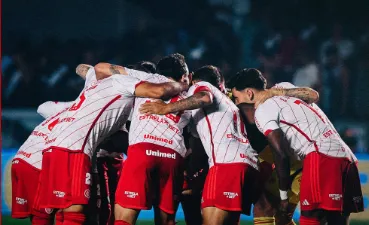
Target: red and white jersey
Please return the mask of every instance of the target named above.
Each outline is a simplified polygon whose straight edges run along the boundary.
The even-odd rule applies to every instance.
[[[196,136],[200,138],[209,158],[209,165],[211,168],[214,164],[235,163],[246,163],[258,170],[258,164],[257,153],[251,146],[247,137],[245,127],[240,115],[238,107],[224,94],[214,86],[207,82],[199,82],[189,88],[188,95],[189,97],[198,92],[203,91],[207,91],[212,94],[213,104],[205,108],[197,109],[191,111],[194,124],[197,132]]]
[[[317,151],[323,154],[335,157],[346,157],[352,160],[351,151],[343,141],[327,118],[310,105],[299,99],[290,97],[280,96],[275,96],[277,97],[270,98],[258,107],[255,113],[255,122],[259,129],[266,136],[272,131],[280,128],[285,134],[290,144],[291,148],[289,153],[302,160],[308,154],[312,152]]]
[[[31,134],[28,138],[19,149],[14,158],[15,159],[21,159],[38,169],[41,170],[42,162],[42,152],[45,148],[45,143],[48,139],[48,136],[52,129],[54,125],[54,121],[63,116],[64,113],[68,110],[72,103],[73,102],[62,102],[58,103],[52,102],[46,102],[39,107],[37,112],[48,118],[45,120],[34,129]],[[57,110],[60,111],[51,115],[49,114]],[[48,107],[44,107],[47,105]]]
[[[317,104],[313,103],[309,105],[315,110],[316,110],[319,115],[329,124],[336,135],[340,136],[331,122],[324,112],[323,112]],[[278,88],[289,89],[296,88],[298,87],[288,82],[282,82],[276,84],[271,88]],[[352,159],[356,162],[359,160],[357,158],[351,150],[349,151],[349,155],[350,153]],[[341,143],[344,147],[346,149],[350,149],[348,146],[341,138],[342,143]]]
[[[139,112],[140,106],[146,102],[153,101],[153,99],[145,98],[136,98],[129,133],[129,144],[132,145],[145,142],[154,144],[172,149],[179,153],[183,157],[185,157],[187,150],[185,146],[183,135],[183,128],[189,123],[191,115],[189,110],[182,112],[164,115],[153,115],[147,116]],[[143,81],[147,81],[153,83],[159,83],[170,82],[171,80],[159,74],[150,74],[136,70],[126,69],[128,71],[128,75],[139,79]],[[184,98],[184,95],[179,95],[167,101],[167,102],[174,102]]]
[[[100,143],[104,139],[120,129],[126,122],[133,105],[135,88],[140,82],[140,80],[124,75],[114,75],[102,80],[96,81],[96,76],[93,69],[90,69],[86,76],[86,83],[84,88],[69,110],[65,112],[61,118],[58,118],[46,144],[46,150],[52,148],[56,148],[67,151],[78,151],[83,152],[91,158],[96,148]]]

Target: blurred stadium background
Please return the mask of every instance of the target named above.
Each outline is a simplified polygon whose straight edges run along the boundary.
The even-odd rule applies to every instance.
[[[359,157],[362,186],[366,195],[365,203],[368,208],[369,186],[368,182],[369,168],[369,90],[369,2],[365,0],[350,1],[338,0],[286,0],[282,1],[262,0],[184,0],[180,1],[164,0],[113,0],[97,1],[77,0],[49,1],[3,0],[2,5],[2,51],[1,55],[2,75],[2,206],[3,219],[10,213],[10,161],[17,149],[28,136],[33,128],[43,119],[35,113],[37,106],[47,100],[67,101],[76,98],[84,83],[75,73],[75,67],[80,63],[93,64],[102,61],[123,65],[130,64],[140,60],[151,60],[155,62],[164,55],[175,52],[182,53],[186,58],[191,71],[204,64],[213,64],[220,67],[226,78],[230,78],[237,70],[246,67],[255,67],[263,71],[271,87],[275,82],[288,81],[300,86],[308,86],[320,91],[320,105],[332,120],[344,139]],[[362,224],[369,224],[369,211],[354,217]],[[150,219],[153,215],[149,212],[142,214],[142,219]],[[8,220],[3,224],[16,224]],[[179,213],[179,218],[183,218],[183,214]]]

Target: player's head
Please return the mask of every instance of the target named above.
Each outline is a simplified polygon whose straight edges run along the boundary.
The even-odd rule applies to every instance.
[[[178,53],[174,53],[174,54],[169,55],[162,58],[158,63],[156,69],[157,69],[156,73],[163,75],[176,81],[185,82],[189,84],[190,83],[190,79],[188,67],[185,61],[185,57],[182,55]]]
[[[255,101],[255,95],[261,91],[265,90],[266,86],[267,83],[265,78],[264,78],[259,70],[252,68],[248,68],[250,69],[244,69],[238,72],[231,82],[232,94],[237,105],[241,103],[254,103]]]
[[[218,68],[214,66],[210,65],[206,65],[196,70],[193,74],[192,79],[192,83],[195,83],[201,81],[205,81],[211,84],[219,89],[223,92],[225,93],[224,77],[223,76],[220,72]]]
[[[136,64],[127,66],[127,68],[141,71],[148,73],[155,73],[156,71],[156,65],[153,63],[149,61],[142,61],[138,62]]]
[[[147,61],[141,61],[137,63],[136,64],[135,66],[137,70],[139,70],[149,73],[156,73],[156,66],[153,62]]]

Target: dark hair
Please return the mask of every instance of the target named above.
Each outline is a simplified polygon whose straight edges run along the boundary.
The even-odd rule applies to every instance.
[[[185,57],[179,53],[175,53],[168,56],[166,56],[159,61],[157,65],[157,70],[156,72],[167,77],[173,78],[174,80],[178,81],[183,77],[181,76],[187,73],[188,73],[188,69],[187,65],[185,61]]]
[[[245,68],[238,72],[235,77],[231,80],[230,84],[229,84],[231,88],[235,88],[238,90],[243,90],[247,88],[254,88],[258,90],[264,90],[266,87],[267,83],[266,79],[262,76],[262,74],[259,70],[252,68]]]
[[[141,71],[148,73],[155,73],[156,71],[156,65],[153,63],[149,61],[141,61],[133,65],[128,65],[127,68]]]
[[[209,82],[209,83],[218,88],[220,88],[219,85],[224,79],[218,68],[214,66],[210,65],[207,65],[200,68],[195,71],[192,77],[192,80],[197,80]]]

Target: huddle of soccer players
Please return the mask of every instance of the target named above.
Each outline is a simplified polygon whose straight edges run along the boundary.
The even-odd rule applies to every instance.
[[[236,74],[230,84],[233,100],[227,94],[224,78],[216,66],[204,66],[190,74],[184,58],[181,54],[172,54],[161,59],[156,66],[148,62],[142,62],[130,67],[126,67],[102,63],[92,66],[80,64],[75,72],[85,80],[85,86],[74,102],[45,102],[37,110],[46,120],[37,126],[15,156],[12,165],[12,217],[17,218],[30,218],[33,225],[68,225],[99,224],[134,225],[141,210],[155,209],[155,224],[174,225],[178,204],[182,202],[187,225],[239,225],[240,214],[249,215],[253,204],[254,224],[295,224],[292,215],[299,201],[301,205],[300,225],[322,224],[347,224],[350,213],[363,211],[363,201],[355,156],[342,140],[329,120],[314,102],[318,100],[318,94],[310,88],[300,88],[287,83],[281,83],[270,89],[266,89],[266,80],[257,69],[244,69]],[[128,154],[123,164],[121,152]]]

